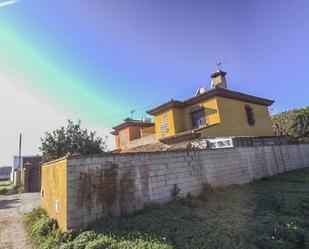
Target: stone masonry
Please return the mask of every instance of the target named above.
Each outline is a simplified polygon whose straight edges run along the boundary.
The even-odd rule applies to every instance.
[[[68,206],[67,210],[68,228],[81,228],[110,215],[126,215],[140,209],[153,202],[161,203],[171,199],[171,192],[175,183],[180,190],[180,195],[185,196],[189,193],[195,196],[199,194],[204,183],[209,182],[213,187],[234,184],[242,184],[265,177],[304,167],[309,167],[309,144],[300,145],[282,145],[260,146],[238,147],[226,149],[148,153],[117,154],[106,156],[80,157],[68,158],[67,168]]]

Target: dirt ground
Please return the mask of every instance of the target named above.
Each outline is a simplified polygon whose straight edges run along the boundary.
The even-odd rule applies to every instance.
[[[23,215],[29,212],[40,205],[40,193],[34,193],[14,194],[13,190],[9,190],[7,194],[3,196],[0,196],[0,249],[33,249],[31,245],[30,239],[28,237],[23,225]]]

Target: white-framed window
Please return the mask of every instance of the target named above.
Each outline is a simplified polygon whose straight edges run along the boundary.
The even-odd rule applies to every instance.
[[[203,143],[205,147],[216,149],[223,148],[230,148],[234,147],[233,140],[232,138],[226,137],[228,138],[220,137],[219,138],[215,138],[203,139],[202,142]]]

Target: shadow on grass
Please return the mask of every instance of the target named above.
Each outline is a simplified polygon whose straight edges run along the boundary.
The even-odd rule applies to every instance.
[[[130,217],[114,218],[106,219],[92,227],[93,231],[117,238],[126,238],[130,239],[141,238],[148,240],[155,238],[164,243],[170,244],[175,248],[185,249],[209,248],[309,248],[309,169],[303,169],[286,174],[268,178],[249,184],[241,186],[231,186],[214,190],[202,198],[181,200],[151,207]]]

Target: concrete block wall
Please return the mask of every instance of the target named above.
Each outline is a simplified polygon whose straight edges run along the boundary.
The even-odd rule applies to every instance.
[[[108,215],[126,215],[143,208],[144,206],[154,202],[164,202],[171,199],[171,192],[175,183],[180,190],[180,195],[185,196],[189,193],[193,195],[198,195],[202,189],[203,183],[208,182],[213,186],[223,186],[233,184],[242,184],[265,177],[304,167],[309,167],[309,144],[300,145],[279,145],[238,147],[226,149],[148,153],[117,154],[110,156],[76,157],[68,159],[67,168],[68,203],[67,210],[68,228],[84,227]]]
[[[189,192],[196,196],[200,191],[202,180],[202,170],[197,157],[194,157],[194,152],[167,152],[165,153],[147,153],[123,154],[105,157],[94,157],[70,159],[68,161],[68,227],[78,227],[86,225],[90,222],[98,220],[107,215],[126,215],[143,208],[146,205],[153,202],[161,202],[168,201],[171,197],[171,191],[175,183],[181,191],[180,195],[184,196]]]

